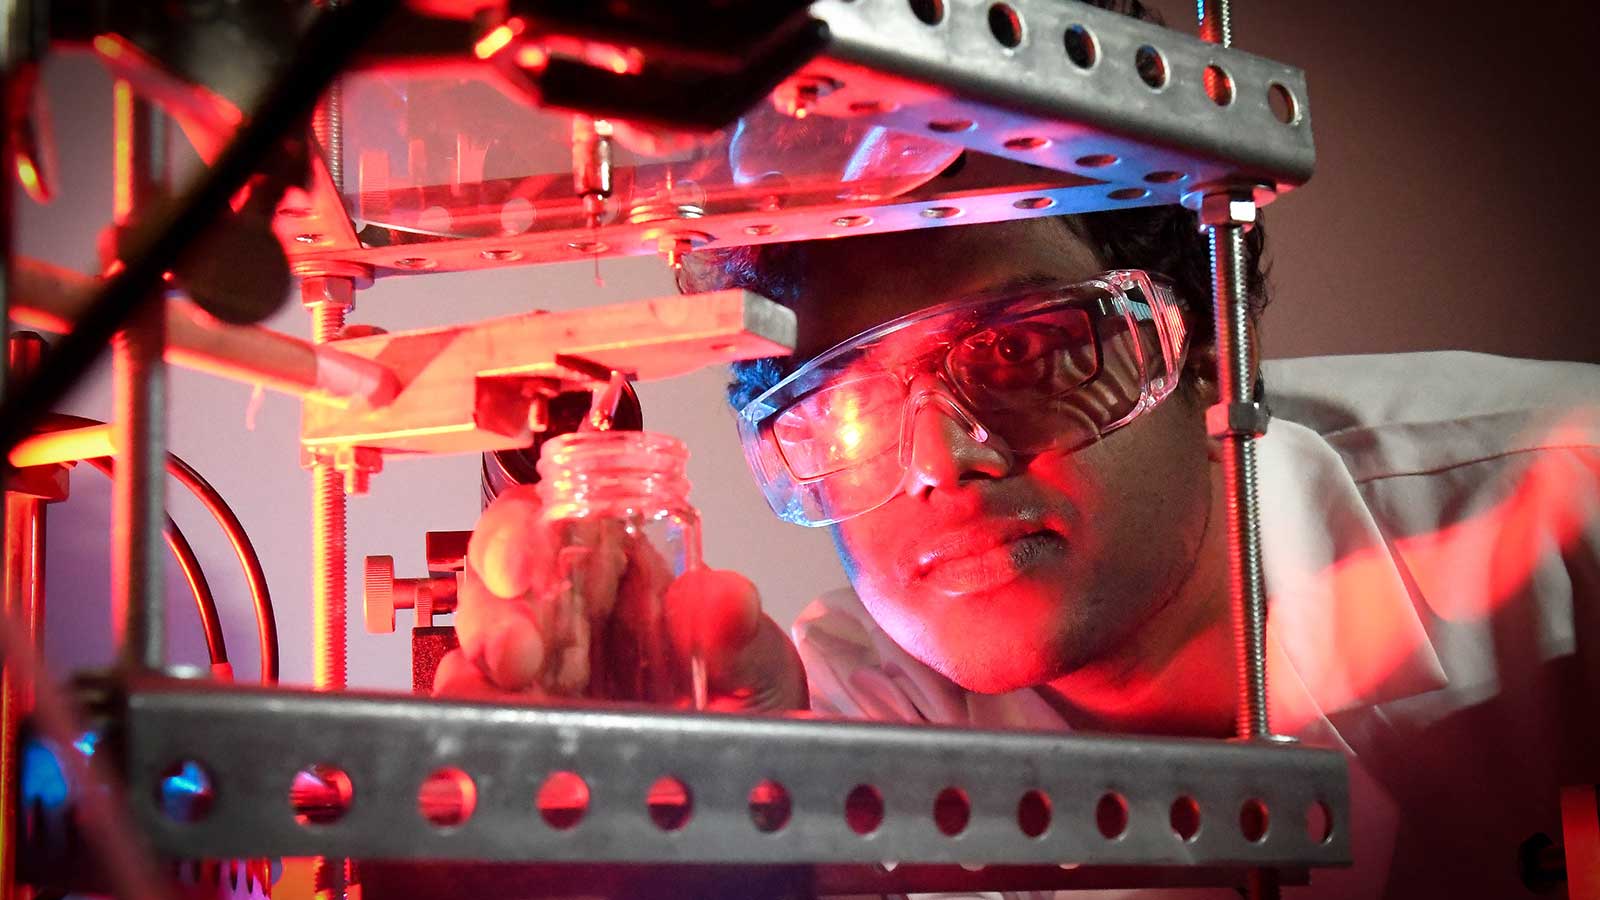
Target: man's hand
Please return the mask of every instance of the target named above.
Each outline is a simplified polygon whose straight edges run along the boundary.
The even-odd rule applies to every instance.
[[[536,491],[529,485],[506,490],[484,513],[473,532],[459,592],[455,623],[461,647],[442,659],[435,680],[436,695],[503,698],[507,694],[536,699],[553,695],[581,694],[590,681],[590,670],[616,662],[591,657],[586,635],[619,607],[618,595],[656,579],[623,575],[631,558],[619,543],[592,555],[583,579],[590,592],[580,612],[562,611],[551,587],[560,580],[553,539],[543,521]],[[666,628],[679,660],[697,652],[705,664],[712,709],[770,711],[805,709],[806,684],[797,652],[780,628],[762,613],[756,589],[745,577],[731,571],[702,568],[686,573],[664,589]]]

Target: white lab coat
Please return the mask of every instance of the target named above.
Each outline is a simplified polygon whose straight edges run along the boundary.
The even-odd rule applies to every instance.
[[[1264,372],[1275,419],[1259,447],[1265,569],[1269,598],[1269,706],[1275,730],[1350,755],[1355,866],[1314,872],[1311,888],[1285,891],[1301,898],[1513,898],[1533,896],[1519,880],[1518,848],[1535,833],[1560,841],[1559,787],[1600,781],[1600,367],[1447,352],[1269,361]],[[1031,689],[993,696],[969,694],[913,659],[878,629],[849,589],[825,595],[804,612],[794,629],[819,713],[889,720],[993,727],[1064,728],[1066,723]],[[1173,892],[1174,897],[1238,897],[1230,890]]]

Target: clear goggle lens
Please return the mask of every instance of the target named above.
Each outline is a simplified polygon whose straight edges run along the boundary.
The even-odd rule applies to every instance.
[[[785,519],[807,525],[830,524],[882,505],[901,487],[909,461],[912,426],[928,392],[913,389],[926,375],[936,378],[944,403],[966,412],[959,417],[979,441],[996,434],[1011,451],[1027,454],[1076,449],[1127,423],[1171,392],[1185,347],[1185,327],[1169,291],[1139,272],[1113,272],[1093,281],[1014,297],[982,299],[937,307],[882,325],[817,357],[740,411],[740,426],[749,459],[773,508]]]

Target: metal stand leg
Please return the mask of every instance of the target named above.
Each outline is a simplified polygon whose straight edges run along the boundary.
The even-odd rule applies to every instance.
[[[1260,410],[1251,403],[1255,382],[1244,268],[1243,225],[1232,223],[1211,226],[1215,326],[1219,365],[1219,409],[1212,422],[1212,435],[1221,441],[1226,497],[1230,593],[1235,631],[1239,693],[1236,730],[1240,738],[1259,738],[1269,734],[1265,662],[1266,600],[1262,567],[1255,439],[1257,424],[1250,421],[1228,421],[1230,409],[1260,418]]]
[[[130,670],[159,669],[164,663],[164,572],[161,565],[165,478],[166,377],[163,356],[165,337],[165,308],[162,302],[148,302],[113,340],[113,377],[114,439],[117,461],[112,500],[113,545],[112,550],[113,626],[121,655],[120,664]],[[114,212],[118,228],[130,225],[134,214],[156,194],[165,180],[165,135],[160,114],[148,103],[135,97],[129,84],[119,81],[114,88]]]
[[[320,454],[307,461],[312,473],[313,593],[314,686],[321,690],[341,690],[346,686],[347,594],[346,519],[346,477],[333,454]],[[302,301],[312,315],[312,340],[318,345],[335,339],[344,325],[346,312],[353,306],[353,281],[344,277],[305,277],[301,281]]]
[[[44,593],[45,503],[63,496],[47,497],[25,491],[4,491],[4,537],[0,588],[3,592],[3,613],[21,626],[22,635],[38,650],[42,643],[45,597]],[[0,900],[25,900],[32,895],[28,888],[15,884],[17,837],[18,738],[20,722],[33,708],[32,686],[14,666],[6,665],[0,679]],[[9,366],[0,368],[13,376],[26,377],[36,367],[45,343],[37,334],[23,333],[9,339]]]
[[[346,477],[334,454],[319,454],[307,460],[312,476],[313,597],[313,684],[318,690],[341,691],[347,686],[347,502]],[[301,281],[302,299],[312,316],[312,340],[319,345],[335,339],[344,325],[346,312],[353,306],[353,280],[339,277],[306,277]],[[349,861],[318,857],[313,868],[314,895],[325,900],[337,900],[349,896],[353,875]]]
[[[1208,433],[1220,442],[1226,498],[1230,597],[1235,639],[1238,692],[1237,733],[1241,739],[1261,739],[1271,736],[1268,714],[1265,633],[1267,610],[1261,551],[1260,511],[1257,488],[1256,437],[1265,432],[1268,418],[1263,407],[1253,402],[1255,383],[1255,354],[1252,347],[1245,269],[1244,234],[1257,209],[1252,193],[1221,192],[1202,200],[1201,222],[1210,229],[1215,332],[1217,344],[1219,399],[1207,414]],[[1252,900],[1271,900],[1279,895],[1275,871],[1259,869],[1250,872],[1248,893]]]

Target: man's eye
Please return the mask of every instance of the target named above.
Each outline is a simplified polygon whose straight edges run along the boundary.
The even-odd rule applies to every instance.
[[[1055,350],[1059,342],[1050,338],[1048,326],[1027,325],[1004,329],[991,329],[968,338],[959,355],[964,363],[971,365],[1021,365],[1033,362]]]

